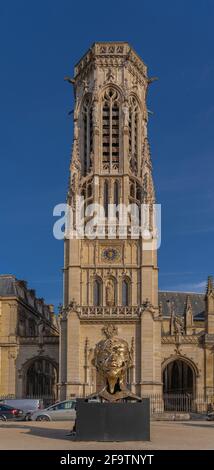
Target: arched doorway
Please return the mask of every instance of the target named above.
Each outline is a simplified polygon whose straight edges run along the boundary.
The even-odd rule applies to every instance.
[[[56,399],[56,393],[57,373],[56,366],[47,358],[35,358],[30,364],[27,369],[26,374],[26,397],[30,397],[45,398],[46,400],[55,401]]]
[[[172,393],[193,394],[194,390],[194,373],[192,368],[184,360],[178,359],[168,363],[163,372],[163,393]]]
[[[164,409],[167,411],[187,411],[189,412],[193,410],[194,399],[195,395],[195,390],[196,376],[194,368],[190,362],[184,359],[180,358],[179,359],[175,358],[166,364],[163,370],[163,389]]]

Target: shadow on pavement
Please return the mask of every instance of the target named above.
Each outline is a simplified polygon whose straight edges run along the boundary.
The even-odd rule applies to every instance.
[[[214,424],[202,423],[203,422],[197,423],[190,422],[188,423],[183,423],[184,426],[199,427],[197,428],[201,427],[210,428],[214,428]]]
[[[64,429],[56,428],[55,429],[47,427],[41,427],[31,426],[30,424],[26,425],[23,425],[16,423],[11,424],[5,423],[5,427],[4,425],[0,425],[0,429],[6,428],[7,429],[22,429],[26,432],[25,433],[34,436],[46,437],[52,439],[60,439],[68,441],[73,439],[72,438],[72,437],[68,435],[69,431],[68,429]]]

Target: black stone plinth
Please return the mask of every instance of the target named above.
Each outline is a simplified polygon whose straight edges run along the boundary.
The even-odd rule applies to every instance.
[[[146,441],[150,440],[150,412],[149,397],[137,402],[100,403],[88,402],[84,399],[78,399],[76,409],[77,413],[76,422],[76,440],[85,441]]]

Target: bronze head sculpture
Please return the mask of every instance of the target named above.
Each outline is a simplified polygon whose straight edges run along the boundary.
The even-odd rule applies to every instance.
[[[117,333],[117,329],[114,325],[109,325],[103,329],[103,331],[107,338],[102,340],[95,346],[94,358],[93,362],[99,374],[101,375],[105,382],[105,387],[97,394],[106,400],[113,401],[127,397],[131,397],[138,398],[128,390],[126,386],[126,376],[128,368],[132,365],[132,354],[128,347],[128,343],[124,340],[115,336]]]

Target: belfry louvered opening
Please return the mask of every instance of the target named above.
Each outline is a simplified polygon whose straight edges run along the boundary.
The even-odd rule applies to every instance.
[[[89,170],[91,166],[91,155],[93,148],[93,135],[92,116],[92,112],[91,101],[90,97],[87,97],[84,102],[83,107],[83,161],[83,175],[86,175]]]
[[[129,102],[129,156],[130,168],[133,173],[137,173],[138,169],[138,142],[139,134],[138,130],[139,124],[139,108],[138,103],[135,97],[131,95]]]
[[[105,91],[103,98],[102,115],[102,145],[103,167],[106,170],[115,170],[119,169],[119,121],[120,117],[119,112],[119,96],[117,90],[110,88]]]

